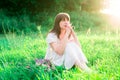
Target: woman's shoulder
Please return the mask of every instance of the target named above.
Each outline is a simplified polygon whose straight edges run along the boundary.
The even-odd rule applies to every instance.
[[[48,33],[47,37],[57,37],[57,35],[55,33],[51,32],[49,33]]]
[[[48,43],[55,42],[56,42],[58,38],[57,37],[55,33],[50,33],[52,32],[48,33],[47,38],[46,39]]]

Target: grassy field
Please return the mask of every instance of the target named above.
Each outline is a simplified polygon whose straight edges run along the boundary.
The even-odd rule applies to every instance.
[[[56,67],[55,71],[51,69],[51,70],[46,71],[46,67],[44,66],[39,66],[35,65],[35,59],[38,58],[44,58],[44,56],[46,52],[47,45],[45,39],[45,34],[44,36],[41,34],[21,35],[10,34],[2,35],[0,37],[0,80],[120,80],[120,36],[119,34],[105,33],[94,34],[79,33],[78,31],[77,35],[81,44],[83,52],[84,52],[89,61],[88,66],[96,72],[94,72],[89,74],[81,71],[77,68],[73,68],[70,70],[66,70],[62,67]]]

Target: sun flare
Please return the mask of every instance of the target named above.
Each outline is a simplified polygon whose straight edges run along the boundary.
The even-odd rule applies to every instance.
[[[120,29],[120,0],[107,0],[105,1],[106,9],[105,7],[102,11],[101,9],[101,12],[109,16],[108,21],[110,23],[111,27],[112,28],[116,30],[118,30],[119,27]]]
[[[104,9],[100,12],[111,15],[115,17],[120,18],[120,0],[107,0],[106,3],[107,8]]]

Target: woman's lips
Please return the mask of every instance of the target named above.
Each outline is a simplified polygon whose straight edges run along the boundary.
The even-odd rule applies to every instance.
[[[67,27],[67,25],[64,26]]]

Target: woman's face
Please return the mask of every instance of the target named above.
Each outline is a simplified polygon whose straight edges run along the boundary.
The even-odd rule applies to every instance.
[[[70,25],[70,21],[66,18],[64,19],[62,19],[59,24],[60,28],[62,29],[66,29],[66,27]]]

